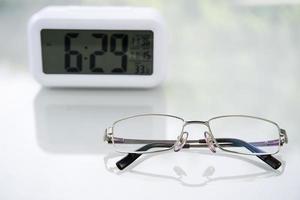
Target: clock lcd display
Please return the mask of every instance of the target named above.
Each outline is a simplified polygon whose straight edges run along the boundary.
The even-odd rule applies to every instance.
[[[72,30],[50,29],[43,29],[41,33],[43,72],[47,74],[102,74],[147,75],[151,75],[153,72],[153,31],[128,30],[124,31],[104,30]]]

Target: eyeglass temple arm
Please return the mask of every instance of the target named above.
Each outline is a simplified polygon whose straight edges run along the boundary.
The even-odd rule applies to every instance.
[[[275,141],[277,140],[265,141],[270,143],[259,142],[249,143],[239,139],[229,138],[218,138],[217,140],[218,144],[220,142],[232,142],[232,146],[241,146],[246,148],[250,151],[254,153],[265,153],[264,151],[252,145],[257,144],[262,144],[259,146],[271,146],[278,145],[279,140]],[[256,156],[274,169],[278,169],[281,165],[281,162],[277,159],[271,155],[256,155]]]
[[[168,143],[173,144],[177,141],[175,140],[153,140],[135,139],[130,139],[114,137],[114,139],[113,137],[114,143],[118,144],[122,143],[123,144],[141,144],[160,143]],[[245,143],[255,146],[273,146],[278,145],[278,144],[282,146],[285,142],[286,143],[288,142],[281,140],[277,139],[275,140],[261,141]],[[186,144],[187,143],[191,144],[195,143],[201,145],[196,147],[207,147],[206,141],[201,139],[199,140],[187,140]],[[232,144],[230,141],[228,145],[226,142],[220,144],[218,140],[219,145],[222,146],[232,146]],[[106,137],[107,138],[103,139],[109,143],[112,143],[112,139]]]
[[[143,154],[137,153],[128,153],[127,155],[117,162],[116,163],[116,167],[117,165],[118,169],[122,170],[129,166],[131,164],[138,158]],[[136,150],[139,151],[146,151],[152,148],[170,148],[174,145],[170,143],[150,143],[152,144],[147,144],[142,147]],[[188,148],[188,144],[186,144],[182,147],[184,148]]]
[[[114,142],[120,143],[135,144],[139,144],[143,142],[149,142],[151,141],[152,143],[147,144],[140,148],[135,151],[146,151],[152,148],[171,148],[174,144],[172,140],[136,140],[132,139],[114,138]],[[254,153],[264,153],[263,151],[255,147],[253,143],[251,144],[239,139],[229,138],[217,138],[216,140],[220,146],[244,147],[250,151]],[[117,167],[121,170],[125,169],[128,166],[143,154],[135,153],[130,153],[116,163]],[[275,158],[271,155],[257,155],[258,159],[259,158],[270,166],[274,169],[278,169],[281,165],[281,162]],[[184,148],[207,147],[206,142],[207,141],[199,139],[201,140],[188,140],[186,144],[182,147]],[[267,143],[269,147],[271,145],[269,144],[278,145],[279,141],[273,140],[275,141],[269,142],[271,143],[261,142],[255,144],[261,144],[261,146],[265,146]],[[193,143],[198,143],[194,146]],[[121,139],[122,141],[118,141],[118,139]]]
[[[160,143],[171,143],[173,144],[177,141],[175,140],[152,140],[134,139],[130,139],[115,137],[113,137],[112,132],[108,132],[109,129],[106,129],[106,134],[104,134],[104,141],[106,141],[109,143],[113,143],[112,140],[114,140],[114,143],[134,144],[141,144]],[[287,145],[288,141],[288,137],[286,132],[284,129],[280,129],[280,138],[275,140],[261,141],[253,142],[249,142],[249,144],[256,146],[271,146],[278,145],[278,142],[281,147],[285,142]],[[187,143],[205,143],[202,145],[206,147],[205,142],[206,144],[205,140],[187,140]],[[220,144],[218,145],[223,145],[225,146],[227,144]]]

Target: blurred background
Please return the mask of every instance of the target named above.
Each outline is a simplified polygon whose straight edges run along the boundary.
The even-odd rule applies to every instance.
[[[259,95],[254,99],[252,95],[246,96],[260,102],[262,96],[269,94],[274,98],[287,97],[295,104],[300,101],[299,86],[300,60],[299,56],[300,40],[300,28],[299,24],[300,14],[300,5],[298,0],[267,0],[263,1],[251,0],[233,0],[229,1],[221,0],[212,1],[208,0],[175,0],[156,1],[148,0],[139,1],[133,0],[106,0],[58,1],[26,0],[22,1],[12,0],[0,0],[0,22],[1,26],[0,39],[0,79],[4,78],[17,73],[28,73],[26,29],[27,20],[32,14],[47,5],[93,5],[104,6],[108,5],[127,6],[149,6],[158,9],[166,19],[168,30],[168,56],[169,69],[167,87],[173,85],[166,91],[181,94],[196,85],[202,93],[201,97],[190,92],[189,98],[199,98],[204,99],[208,96],[231,94],[232,91],[245,95],[251,94],[251,89]],[[184,84],[187,90],[177,90],[177,88]],[[235,98],[242,98],[240,95]]]

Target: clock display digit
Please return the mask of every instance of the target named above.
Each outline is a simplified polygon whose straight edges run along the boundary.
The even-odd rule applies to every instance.
[[[67,33],[65,36],[64,42],[65,44],[65,65],[64,65],[67,72],[80,72],[82,69],[82,56],[79,52],[75,50],[71,50],[71,38],[76,38],[78,37],[78,33]],[[75,63],[73,66],[72,58],[74,58],[75,56]]]
[[[94,53],[90,55],[90,70],[93,72],[100,72],[104,73],[103,68],[99,67],[97,67],[96,62],[96,56],[100,56],[106,53],[107,51],[108,43],[107,39],[107,35],[105,34],[99,34],[95,33],[91,35],[100,40],[101,40],[101,46],[100,50],[95,51]]]
[[[122,73],[127,71],[127,57],[126,53],[128,48],[128,36],[124,34],[113,34],[111,37],[110,43],[111,47],[111,52],[115,53],[113,54],[121,57],[121,67],[119,67],[112,69],[112,72],[115,73]],[[121,50],[117,49],[116,45],[118,40],[122,41],[121,42]]]

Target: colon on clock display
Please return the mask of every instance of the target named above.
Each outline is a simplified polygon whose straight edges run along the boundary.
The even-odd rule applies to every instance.
[[[42,29],[41,34],[43,72],[46,74],[99,74],[134,75],[152,75],[153,71],[153,32],[149,30],[85,30],[72,30],[50,29]]]

